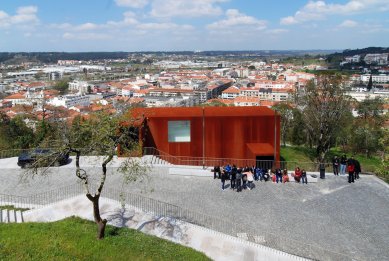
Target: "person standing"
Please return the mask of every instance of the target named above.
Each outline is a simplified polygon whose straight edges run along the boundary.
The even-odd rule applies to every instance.
[[[213,169],[214,175],[214,179],[218,178],[216,177],[221,178],[221,171],[220,166],[216,165],[218,166],[214,166],[214,171]]]
[[[361,173],[361,169],[360,162],[358,160],[354,159],[355,171],[354,169],[355,173],[355,179],[359,179],[359,174]]]
[[[241,182],[242,180],[242,168],[240,168],[237,170],[236,179],[236,184],[237,192],[241,192],[242,190]]]
[[[226,173],[226,177],[224,178],[229,179],[230,179],[231,171],[232,168],[231,168],[230,164],[227,164],[224,169]]]
[[[304,183],[307,184],[307,174],[305,170],[306,169],[302,169],[301,174],[301,178],[303,185]]]
[[[231,171],[231,178],[230,182],[231,188],[232,189],[234,190],[236,186],[236,182],[237,168],[235,164],[233,164]]]
[[[347,162],[347,169],[349,174],[348,178],[348,182],[350,183],[354,183],[354,174],[355,168],[354,161],[351,157]]]
[[[347,156],[345,154],[341,157],[340,162],[340,174],[343,175],[346,173],[347,160]]]
[[[225,182],[227,174],[227,172],[226,171],[222,171],[221,176],[222,189],[224,192],[225,187],[224,189],[225,185]]]
[[[335,155],[332,162],[333,166],[333,169],[334,175],[338,176],[339,174],[339,158]]]
[[[278,183],[280,181],[282,184],[282,172],[280,168],[277,168],[275,172],[276,178],[276,183]]]

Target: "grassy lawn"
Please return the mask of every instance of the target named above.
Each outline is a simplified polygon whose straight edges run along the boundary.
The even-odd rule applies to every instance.
[[[306,147],[292,146],[285,147],[281,147],[281,154],[282,160],[287,161],[302,163],[311,162],[315,162],[315,149],[311,149]],[[367,171],[370,172],[374,172],[376,166],[380,165],[380,159],[377,157],[366,158],[365,155],[358,154],[353,157],[360,162],[363,172]],[[340,156],[344,154],[348,157],[352,157],[352,153],[343,151],[339,148],[334,148],[327,154],[327,162],[331,162],[334,155]]]
[[[92,222],[73,217],[58,222],[46,223],[0,224],[0,260],[209,260],[205,255],[192,249],[152,236],[146,235],[141,232],[132,229],[107,226],[106,231],[106,239],[99,241],[95,239],[96,229],[96,225]]]

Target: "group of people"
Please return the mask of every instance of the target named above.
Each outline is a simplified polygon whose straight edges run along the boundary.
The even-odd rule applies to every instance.
[[[234,164],[232,165],[228,164],[224,167],[218,166],[214,166],[213,170],[214,174],[214,179],[219,178],[221,179],[222,186],[222,190],[225,190],[225,184],[226,180],[230,180],[230,188],[239,192],[240,192],[244,189],[252,190],[255,186],[253,181],[267,181],[271,180],[276,183],[280,182],[283,183],[289,182],[289,178],[288,173],[286,169],[283,170],[279,168],[266,170],[266,169],[255,167],[256,166],[251,167],[247,166],[243,168],[239,168]],[[292,175],[295,181],[299,183],[301,182],[307,184],[307,174],[305,170],[297,167]]]
[[[348,182],[350,183],[354,183],[356,179],[359,179],[359,175],[361,172],[361,166],[358,160],[354,159],[353,155],[348,160],[346,155],[345,154],[338,158],[338,156],[334,156],[332,163],[333,165],[333,169],[334,175],[339,176],[339,174],[341,175],[345,175],[347,170],[349,176],[348,177]]]

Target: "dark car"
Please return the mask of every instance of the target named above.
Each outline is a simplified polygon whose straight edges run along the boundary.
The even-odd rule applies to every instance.
[[[69,160],[69,153],[63,153],[57,152],[47,149],[35,149],[30,151],[24,152],[23,153],[19,155],[17,164],[22,168],[27,168],[31,167],[35,163],[37,163],[38,167],[43,167],[56,166],[56,167],[67,164]]]

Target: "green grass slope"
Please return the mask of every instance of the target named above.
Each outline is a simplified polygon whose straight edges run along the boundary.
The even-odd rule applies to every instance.
[[[96,233],[96,225],[92,222],[73,217],[58,222],[46,223],[0,224],[0,260],[67,260],[167,260],[210,260],[205,255],[190,248],[186,247],[152,236],[146,235],[138,231],[132,229],[107,226],[106,231],[106,238],[99,241],[95,239]]]

